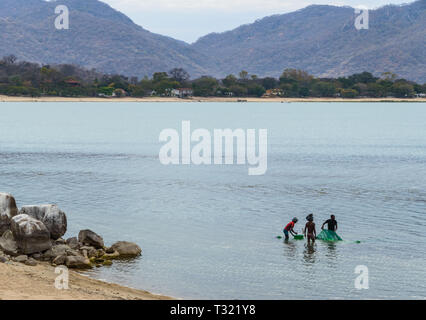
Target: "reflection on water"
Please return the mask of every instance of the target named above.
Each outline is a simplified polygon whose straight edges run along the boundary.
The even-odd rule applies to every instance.
[[[333,260],[337,259],[338,256],[337,251],[337,244],[333,242],[326,242],[326,244],[327,252],[326,257],[330,259],[328,260],[334,263],[335,261]]]
[[[284,254],[288,259],[290,261],[295,259],[297,255],[297,249],[296,242],[292,240],[289,240],[285,239],[284,242]]]
[[[426,287],[424,278],[426,247],[425,222],[426,180],[422,174],[426,171],[426,109],[424,104],[373,104],[369,103],[301,104],[193,104],[65,103],[1,103],[0,110],[0,190],[14,194],[19,205],[56,202],[68,215],[68,236],[77,235],[79,230],[89,228],[102,235],[108,245],[119,240],[134,241],[142,247],[143,256],[131,262],[116,261],[112,266],[91,270],[90,274],[98,278],[177,297],[226,299],[351,298],[424,298]],[[182,120],[190,120],[194,128],[268,128],[268,170],[265,176],[248,176],[245,166],[162,166],[158,160],[159,144],[158,135],[165,128],[178,128]],[[339,222],[339,234],[345,241],[337,243],[317,242],[310,247],[303,241],[282,241],[275,238],[294,216],[304,219],[311,211],[320,223],[333,212]],[[370,290],[358,291],[354,288],[354,267],[365,264],[370,270]],[[403,242],[399,236],[403,228]]]
[[[312,244],[305,243],[304,248],[305,248],[303,254],[303,259],[306,265],[307,264],[314,264],[316,261],[316,254],[315,256],[316,250],[316,243]]]

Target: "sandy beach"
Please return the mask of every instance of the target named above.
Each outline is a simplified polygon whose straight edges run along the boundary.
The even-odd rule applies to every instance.
[[[29,266],[15,262],[8,263],[0,263],[0,300],[123,300],[168,300],[173,298],[152,294],[148,292],[134,289],[93,279],[70,270],[69,275],[69,290],[57,290],[54,285],[56,276],[54,267],[46,263],[40,263],[36,266]]]
[[[426,98],[358,98],[354,99],[332,98],[257,98],[253,97],[243,98],[199,97],[194,97],[183,99],[175,97],[149,97],[139,98],[131,97],[113,98],[91,97],[67,98],[69,97],[24,97],[6,96],[0,95],[0,102],[151,102],[149,103],[156,102],[255,102],[287,103],[296,102],[375,102],[426,102]]]

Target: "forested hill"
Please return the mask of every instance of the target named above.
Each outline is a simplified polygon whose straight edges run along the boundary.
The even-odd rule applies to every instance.
[[[135,24],[125,15],[113,9],[105,3],[95,0],[64,0],[53,2],[47,2],[43,0],[0,0],[0,57],[12,54],[23,60],[46,64],[64,63],[81,65],[87,68],[94,68],[103,72],[125,74],[129,76],[138,76],[151,75],[158,70],[163,70],[167,71],[176,66],[182,67],[192,74],[197,75],[208,73],[207,68],[209,59],[184,42],[152,33]],[[68,30],[56,30],[55,25],[55,9],[59,4],[66,5],[69,9],[70,25]]]
[[[355,12],[353,8],[315,5],[295,12],[268,17],[225,33],[206,35],[192,46],[205,54],[219,59],[220,77],[230,73],[235,74],[244,68],[251,74],[277,76],[286,68],[298,68],[320,77],[335,77],[360,72],[367,70],[377,75],[389,71],[411,80],[426,82],[426,0],[422,0],[402,6],[386,6],[369,12],[369,30],[359,30],[355,28]]]

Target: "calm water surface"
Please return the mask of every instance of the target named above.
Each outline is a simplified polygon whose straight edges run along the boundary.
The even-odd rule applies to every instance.
[[[12,193],[20,205],[55,202],[68,214],[69,226],[67,236],[75,236],[81,228],[90,228],[102,235],[109,245],[120,239],[138,242],[143,250],[143,256],[132,262],[116,262],[113,266],[90,271],[94,277],[176,297],[230,299],[355,298],[425,299],[426,289],[426,221],[426,105],[399,103],[313,103],[271,104],[201,103],[0,103],[0,190]],[[268,172],[263,176],[248,176],[246,166],[162,166],[158,160],[159,134],[165,128],[180,128],[181,120],[190,120],[192,128],[264,128],[268,129]],[[336,215],[344,242],[334,244],[318,243],[311,249],[302,241],[285,242],[276,238],[293,216],[299,217],[298,232],[301,228],[305,217],[311,211],[319,225],[332,213]],[[358,291],[354,286],[356,265],[369,267],[369,289]]]

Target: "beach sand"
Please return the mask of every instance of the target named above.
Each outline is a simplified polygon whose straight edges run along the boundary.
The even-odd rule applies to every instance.
[[[426,102],[426,98],[362,98],[354,99],[332,98],[255,98],[251,97],[247,98],[232,98],[210,97],[193,97],[185,99],[182,99],[174,97],[151,97],[137,98],[131,97],[113,98],[91,97],[72,98],[60,97],[38,97],[34,98],[30,97],[24,97],[4,96],[0,95],[0,102],[273,102],[278,103],[301,102]]]
[[[118,285],[96,280],[82,275],[72,270],[69,271],[69,290],[59,290],[55,288],[55,278],[59,275],[55,271],[54,267],[46,263],[40,263],[36,266],[29,266],[14,262],[0,263],[0,300],[123,300],[168,300],[173,298],[152,294],[148,292],[129,288]]]

